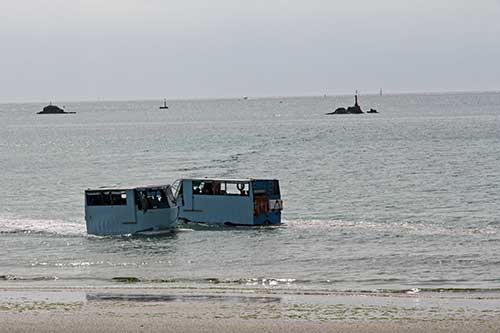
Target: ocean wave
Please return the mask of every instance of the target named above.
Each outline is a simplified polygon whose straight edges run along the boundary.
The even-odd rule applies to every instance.
[[[325,230],[341,230],[395,234],[445,236],[488,236],[487,241],[498,241],[490,236],[500,236],[500,225],[494,224],[478,227],[474,226],[446,225],[407,221],[397,222],[348,221],[339,219],[315,219],[299,218],[293,219],[283,218],[282,225],[263,228],[268,229],[284,228],[292,230],[296,229]],[[87,234],[84,220],[71,220],[28,218],[16,216],[0,216],[0,234],[41,234],[65,236],[77,236],[94,237]],[[191,223],[177,227],[176,232],[182,232],[202,230],[225,230],[229,228],[216,225],[193,224]],[[242,229],[255,230],[255,228],[239,228]],[[111,238],[109,237],[102,237],[94,236],[98,238]],[[128,237],[124,235],[119,237]]]
[[[99,281],[105,284],[113,285],[132,284],[138,287],[142,286],[163,285],[168,288],[179,289],[187,288],[192,289],[250,290],[264,289],[303,294],[351,294],[382,295],[395,295],[407,296],[427,294],[482,294],[477,297],[486,298],[485,294],[489,294],[496,298],[500,297],[500,288],[494,287],[489,288],[475,287],[403,287],[367,289],[362,287],[358,288],[337,288],[334,283],[324,280],[320,281],[312,280],[302,280],[286,278],[245,278],[235,279],[213,278],[179,278],[151,279],[134,276],[118,276],[110,278],[102,278],[93,276],[83,277],[40,276],[21,276],[9,274],[0,276],[0,281],[8,281],[12,283],[37,282],[43,282],[50,283],[56,281],[60,282],[69,281],[77,282],[79,286],[92,281]]]
[[[461,236],[482,235],[492,236],[496,235],[500,235],[500,226],[491,224],[479,227],[471,226],[445,225],[406,221],[398,221],[392,222],[388,221],[382,222],[360,221],[349,221],[337,219],[300,219],[284,219],[283,222],[286,227],[297,229],[325,229],[371,231],[369,232],[393,233],[419,235]]]
[[[68,221],[53,219],[39,219],[16,217],[4,217],[0,217],[0,234],[47,234],[52,235],[75,236],[82,236],[86,235],[86,228],[84,222],[72,221]]]

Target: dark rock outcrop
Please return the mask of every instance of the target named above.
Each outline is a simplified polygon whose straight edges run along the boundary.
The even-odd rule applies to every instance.
[[[347,109],[343,107],[338,107],[340,108],[337,108],[334,112],[328,113],[326,114],[346,114],[348,113]]]
[[[357,91],[355,97],[355,102],[354,106],[350,106],[346,108],[342,107],[337,108],[335,111],[329,113],[325,113],[328,115],[349,114],[362,114],[364,113],[358,103],[358,96]],[[366,112],[368,113],[379,113],[374,109],[370,109],[371,110]]]
[[[364,113],[358,104],[355,105],[347,108],[348,115],[349,114],[360,114]]]
[[[76,112],[67,112],[63,109],[57,106],[50,104],[48,106],[44,107],[42,111],[41,111],[36,114],[73,114]]]
[[[356,92],[355,98],[355,102],[354,106],[350,106],[346,108],[342,107],[338,108],[333,112],[329,113],[327,113],[327,115],[346,114],[360,114],[364,113],[358,103],[358,96]]]

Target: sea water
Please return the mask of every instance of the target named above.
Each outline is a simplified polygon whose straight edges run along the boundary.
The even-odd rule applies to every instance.
[[[500,93],[462,93],[360,96],[363,109],[376,108],[380,114],[344,115],[324,115],[339,106],[352,105],[353,97],[347,96],[171,101],[168,110],[159,110],[161,101],[75,102],[60,103],[71,115],[36,115],[44,104],[0,104],[0,285],[22,285],[33,282],[49,285],[108,285],[132,282],[143,284],[190,287],[215,285],[219,288],[277,288],[400,292],[424,290],[500,290]],[[284,205],[283,226],[266,228],[225,228],[184,226],[168,235],[157,237],[95,237],[86,235],[84,216],[84,189],[98,186],[157,184],[171,183],[179,177],[279,178]]]

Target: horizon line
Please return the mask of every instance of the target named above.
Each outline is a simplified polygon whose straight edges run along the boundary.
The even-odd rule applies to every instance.
[[[341,93],[319,94],[287,95],[248,95],[220,97],[187,97],[167,98],[167,101],[201,101],[224,100],[240,100],[245,99],[258,100],[265,99],[310,98],[339,97],[354,96],[356,89],[351,93]],[[441,95],[464,94],[473,93],[477,94],[500,93],[500,90],[447,90],[425,91],[402,91],[392,92],[383,91],[382,87],[383,95],[381,96],[416,95]],[[165,97],[160,98],[146,98],[124,99],[119,98],[99,99],[87,99],[61,100],[55,103],[73,103],[112,102],[128,102],[151,101],[163,101]],[[24,102],[18,101],[0,101],[0,104],[38,104],[47,103],[47,101],[36,100]],[[357,91],[359,96],[379,96],[380,92],[370,91],[366,93],[358,89]],[[55,104],[53,100],[49,100],[49,103]]]

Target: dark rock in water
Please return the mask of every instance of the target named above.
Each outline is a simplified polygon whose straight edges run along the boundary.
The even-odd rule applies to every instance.
[[[327,113],[327,115],[340,114],[347,114],[347,109],[343,107],[340,107],[338,108],[333,112],[329,113]]]
[[[355,105],[347,108],[348,115],[349,114],[360,114],[364,113],[358,104]]]
[[[326,114],[328,115],[347,114],[360,114],[364,113],[360,107],[358,106],[360,105],[354,105],[356,106],[351,106],[347,108],[347,109],[343,107],[337,108],[334,112],[328,113]]]
[[[67,112],[57,106],[51,104],[43,108],[44,109],[36,114],[73,114],[76,112]]]
[[[326,113],[327,115],[348,114],[362,114],[364,113],[358,103],[358,95],[356,91],[354,106],[350,106],[346,108],[342,107],[337,108],[335,111],[330,113]],[[379,113],[374,109],[369,109],[371,110],[366,113]]]

